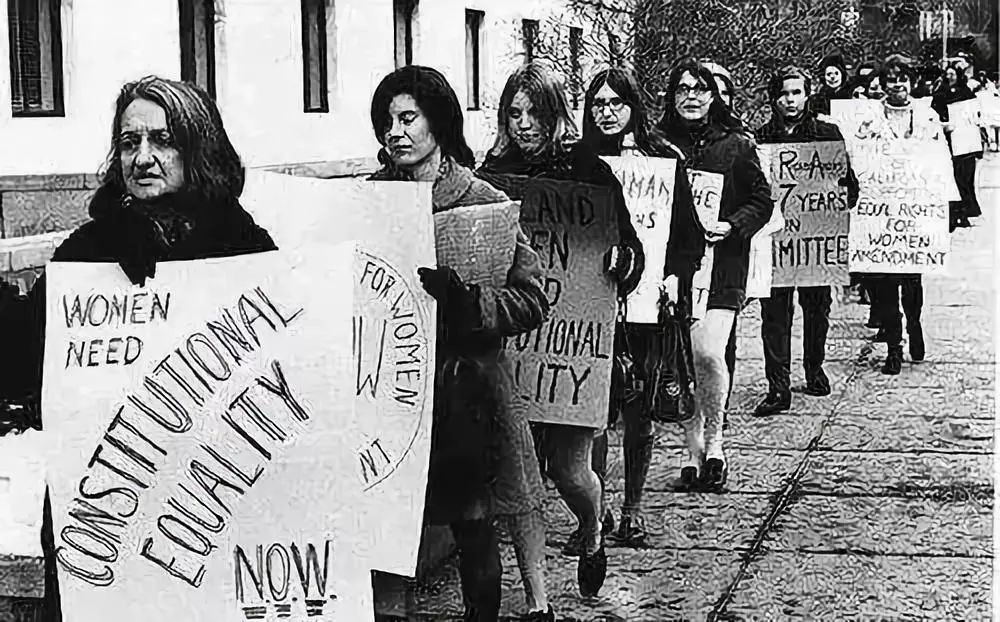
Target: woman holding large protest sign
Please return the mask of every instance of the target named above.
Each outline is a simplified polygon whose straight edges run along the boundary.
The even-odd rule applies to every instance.
[[[695,175],[721,179],[722,189],[717,203],[706,200],[705,216],[699,211],[713,258],[704,316],[695,322],[692,333],[697,380],[695,417],[684,425],[690,457],[681,471],[681,487],[689,489],[700,485],[719,490],[725,483],[727,468],[723,447],[723,409],[729,382],[725,356],[725,347],[737,313],[743,304],[748,273],[751,237],[769,221],[773,208],[769,184],[760,166],[754,143],[746,134],[746,128],[719,99],[718,87],[710,70],[693,58],[678,63],[669,73],[667,92],[668,108],[659,125],[665,136],[685,152],[685,168]]]
[[[587,145],[579,141],[564,88],[557,75],[547,66],[535,61],[522,66],[511,75],[502,92],[498,108],[498,135],[477,175],[505,190],[515,201],[522,198],[526,177],[575,182],[610,188],[614,203],[614,214],[618,228],[618,242],[605,252],[603,269],[616,280],[619,298],[626,296],[637,286],[644,264],[643,250],[632,223],[619,182],[608,165]],[[564,552],[579,555],[578,582],[581,593],[588,596],[596,595],[605,580],[607,563],[601,524],[601,484],[591,465],[595,429],[589,427],[546,423],[534,424],[536,447],[546,470],[579,522],[579,529]],[[575,539],[583,543],[580,547],[571,546]]]
[[[126,84],[118,95],[113,120],[110,151],[101,178],[101,184],[88,204],[91,219],[72,233],[55,251],[51,261],[117,263],[131,282],[140,285],[154,277],[158,262],[228,256],[275,250],[270,234],[256,224],[238,201],[244,185],[244,171],[240,158],[229,139],[214,100],[201,89],[189,83],[148,77]],[[40,400],[45,328],[45,278],[44,274],[24,301],[8,307],[0,318],[0,343],[4,343],[3,354],[11,358],[0,397],[30,401]],[[46,581],[44,620],[61,620],[49,499],[46,493],[42,534]]]
[[[675,361],[654,359],[651,347],[654,341],[664,339],[664,326],[628,322],[617,327],[615,354],[623,353],[635,364],[635,373],[644,380],[642,395],[624,395],[619,403],[612,403],[613,411],[619,409],[624,420],[623,446],[625,470],[625,494],[616,539],[627,546],[640,547],[646,535],[640,509],[642,493],[651,460],[654,439],[650,392],[664,374],[676,374],[676,369],[660,370],[661,366],[675,367]],[[683,154],[649,125],[639,85],[630,72],[619,67],[600,71],[592,80],[585,94],[583,140],[603,156],[620,156],[628,152],[647,157],[683,160]],[[669,237],[662,269],[657,265],[658,256],[646,254],[654,270],[662,271],[663,278],[690,285],[690,281],[704,253],[704,233],[695,213],[690,185],[682,166],[676,166],[674,175]],[[594,467],[604,487],[607,473],[607,431],[595,440]],[[686,329],[686,320],[676,324]],[[676,303],[676,288],[672,295]]]
[[[923,302],[922,278],[920,274],[886,274],[874,273],[866,276],[872,295],[871,301],[874,318],[880,327],[876,340],[887,342],[888,352],[881,372],[888,375],[899,375],[902,367],[902,322],[900,307],[905,315],[911,358],[916,363],[925,358],[925,345],[920,318]],[[901,55],[891,55],[885,61],[879,79],[887,97],[883,100],[883,113],[872,120],[864,123],[858,133],[858,138],[880,141],[916,140],[929,144],[942,138],[942,127],[933,111],[915,107],[911,94],[916,75],[911,62]],[[938,187],[929,188],[934,196],[943,196],[949,192],[945,182]],[[920,179],[924,177],[924,171],[905,171]],[[867,188],[862,178],[862,192]]]
[[[970,227],[969,218],[979,217],[982,213],[975,191],[975,177],[977,162],[983,155],[980,142],[979,149],[968,153],[960,153],[952,157],[955,178],[962,200],[950,202],[950,215],[954,227]],[[950,123],[955,120],[950,119],[949,105],[965,101],[976,101],[976,97],[967,84],[966,72],[956,62],[945,68],[944,79],[932,97],[931,105],[943,123]],[[951,131],[946,131],[946,136],[950,147],[955,150],[957,145],[952,142],[953,135]]]
[[[492,515],[506,519],[513,539],[529,606],[528,620],[555,620],[544,587],[544,523],[540,508],[545,495],[525,414],[511,408],[510,363],[501,350],[501,339],[537,328],[547,316],[548,302],[542,290],[539,257],[518,228],[513,259],[503,288],[484,283],[466,283],[450,265],[419,269],[423,286],[438,302],[438,344],[433,435],[425,517],[431,523],[450,525],[459,547],[461,580],[467,620],[481,621],[496,620],[499,614],[501,567],[497,536],[489,519]],[[377,180],[433,181],[432,200],[435,214],[464,206],[493,204],[506,201],[508,196],[472,174],[474,157],[464,138],[462,108],[452,88],[438,70],[410,65],[385,76],[372,97],[371,118],[376,137],[383,147],[378,156],[384,167],[370,178]]]

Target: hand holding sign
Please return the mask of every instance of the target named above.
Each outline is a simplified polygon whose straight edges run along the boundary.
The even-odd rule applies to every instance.
[[[711,244],[714,244],[720,242],[730,234],[732,230],[732,226],[727,221],[716,221],[706,226],[706,241]]]

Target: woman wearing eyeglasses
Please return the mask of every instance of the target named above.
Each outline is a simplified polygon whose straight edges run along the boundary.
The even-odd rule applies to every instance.
[[[641,156],[683,160],[683,154],[649,125],[639,85],[630,72],[619,67],[597,73],[586,90],[582,140],[602,156],[620,156],[629,152]],[[622,545],[637,548],[642,546],[646,535],[640,510],[643,488],[650,465],[654,440],[652,415],[645,406],[651,402],[645,396],[610,405],[613,410],[619,409],[624,423],[623,447],[625,471],[624,501],[615,538]],[[670,223],[670,235],[665,257],[649,256],[650,268],[683,283],[689,283],[704,253],[704,234],[695,212],[689,183],[682,164],[677,163]],[[616,356],[624,347],[635,363],[638,374],[647,380],[644,385],[648,392],[653,369],[647,363],[650,344],[661,335],[657,325],[630,323],[620,327],[616,340]],[[594,468],[602,482],[602,493],[606,484],[608,440],[606,430],[594,443]]]
[[[658,126],[666,138],[685,152],[685,169],[722,174],[723,184],[718,222],[704,223],[708,247],[706,252],[714,255],[706,314],[692,326],[692,344],[697,380],[694,417],[684,424],[689,455],[681,471],[680,488],[689,490],[699,487],[718,491],[724,486],[728,471],[723,446],[723,414],[729,379],[725,356],[726,345],[737,313],[745,298],[751,237],[767,223],[773,210],[770,188],[761,168],[753,141],[748,137],[746,128],[721,101],[717,84],[710,69],[695,59],[685,59],[675,66],[668,77],[667,96],[668,107]]]

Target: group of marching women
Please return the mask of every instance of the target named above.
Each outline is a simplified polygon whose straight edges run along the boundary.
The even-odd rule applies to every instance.
[[[609,188],[619,240],[602,255],[602,267],[624,301],[647,269],[662,277],[662,299],[677,320],[676,350],[688,350],[693,383],[689,412],[680,413],[688,450],[677,481],[680,489],[716,491],[724,487],[729,469],[722,439],[735,361],[735,320],[745,305],[751,237],[770,220],[774,208],[770,188],[757,155],[756,142],[803,142],[842,139],[836,127],[817,118],[808,105],[810,75],[792,66],[779,71],[768,86],[775,115],[754,134],[732,109],[733,78],[720,66],[688,58],[676,64],[667,77],[665,113],[654,123],[633,74],[615,67],[594,75],[586,92],[582,133],[577,129],[562,81],[548,66],[532,61],[511,74],[499,98],[497,138],[479,168],[464,136],[463,109],[452,87],[436,69],[403,66],[383,79],[371,99],[371,123],[381,147],[373,180],[432,182],[433,211],[522,199],[530,179],[543,178]],[[649,399],[613,400],[609,420],[620,413],[624,426],[625,500],[617,521],[605,503],[608,442],[606,431],[568,425],[529,423],[521,409],[513,408],[513,374],[501,340],[538,328],[550,314],[539,256],[521,231],[503,287],[465,282],[451,266],[420,267],[419,279],[438,305],[435,395],[425,521],[450,526],[458,546],[460,579],[467,620],[497,620],[500,608],[502,567],[496,528],[501,523],[511,537],[526,596],[525,620],[555,620],[545,585],[544,475],[550,478],[579,523],[563,551],[577,558],[578,588],[585,597],[599,594],[607,574],[606,540],[630,547],[642,547],[645,532],[640,509],[654,441]],[[239,204],[245,173],[212,98],[192,84],[151,77],[125,85],[117,100],[109,155],[100,186],[88,206],[91,217],[56,250],[52,261],[114,261],[136,285],[155,275],[156,263],[268,251],[276,245]],[[677,160],[669,239],[664,256],[646,254],[633,226],[620,183],[603,157],[627,154]],[[40,395],[45,310],[43,277],[23,302],[0,306],[5,354],[18,356],[19,364],[0,386],[0,398],[26,399]],[[769,391],[756,414],[769,414],[788,409],[792,291],[777,288],[761,303]],[[825,396],[831,389],[822,367],[831,298],[829,286],[799,290],[806,323],[806,392]],[[642,391],[655,391],[663,359],[648,352],[664,340],[664,325],[619,323],[615,343],[634,360],[633,375],[646,378]],[[880,77],[886,96],[884,132],[912,132],[908,94],[913,77],[908,65],[890,59]],[[898,371],[896,356],[901,336],[897,289],[914,283],[887,275],[870,288],[890,350],[885,367]],[[694,206],[688,171],[712,172],[724,178],[717,221],[701,224]],[[48,500],[41,538],[46,555],[47,619],[60,619]],[[707,308],[698,320],[690,320],[692,280],[708,250],[714,254]],[[857,183],[850,174],[844,180],[853,203],[857,196]],[[919,298],[915,317],[907,310],[908,327],[919,326]]]

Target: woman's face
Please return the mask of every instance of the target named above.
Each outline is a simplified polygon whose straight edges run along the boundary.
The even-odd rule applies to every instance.
[[[837,67],[827,66],[824,72],[824,80],[827,86],[831,88],[837,88],[841,86],[843,80],[843,76],[840,70]]]
[[[958,80],[957,72],[954,68],[950,67],[945,71],[945,77],[948,85],[955,86]]]
[[[732,94],[726,81],[721,76],[715,76],[715,80],[719,93],[720,100],[728,107],[732,108]]]
[[[394,97],[389,106],[389,125],[383,138],[386,150],[395,165],[404,170],[413,168],[426,160],[438,147],[428,121],[414,99],[410,94],[399,94]]]
[[[885,92],[882,88],[880,80],[876,77],[871,80],[867,89],[867,96],[869,99],[882,100],[885,96]]]
[[[515,143],[523,153],[530,154],[540,152],[545,143],[547,138],[546,128],[541,118],[537,116],[530,98],[526,92],[519,90],[514,96],[507,110],[508,135]]]
[[[594,121],[604,135],[617,135],[623,132],[631,119],[632,110],[612,88],[606,82],[595,94],[591,108]]]
[[[183,159],[169,129],[165,110],[156,103],[143,99],[136,99],[126,107],[120,120],[120,130],[116,139],[119,159],[126,191],[136,199],[149,200],[180,191],[186,185]]]
[[[910,79],[906,73],[897,70],[893,70],[886,73],[886,86],[885,88],[887,100],[894,105],[905,105],[909,100],[910,91],[912,86]]]
[[[674,95],[675,99],[674,104],[679,115],[686,120],[697,121],[706,118],[714,97],[708,85],[704,81],[688,72],[684,72],[680,78]]]

